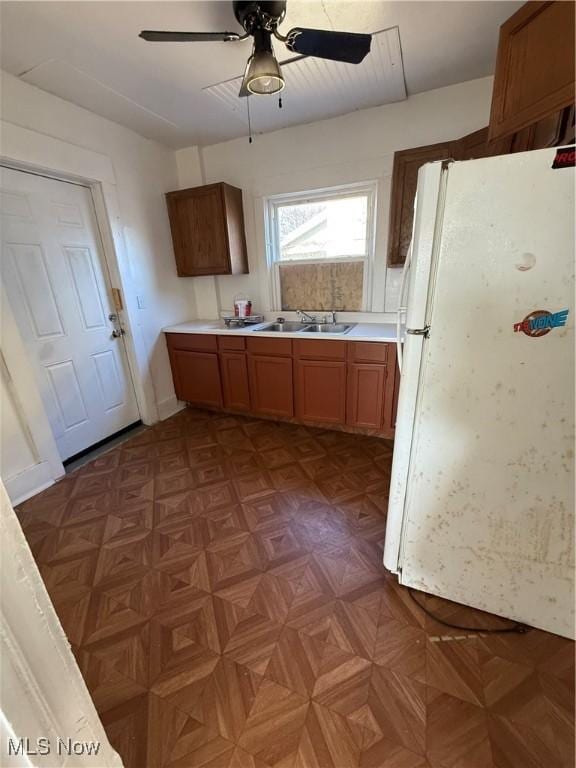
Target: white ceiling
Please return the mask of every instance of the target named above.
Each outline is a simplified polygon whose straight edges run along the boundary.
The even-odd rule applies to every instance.
[[[163,2],[1,2],[1,68],[35,85],[173,147],[215,143],[246,134],[245,98],[236,106],[228,94],[236,91],[237,82],[215,91],[209,87],[242,75],[251,42],[175,44],[147,43],[137,37],[141,28],[203,31],[239,30],[230,1]],[[251,97],[253,132],[264,131],[312,121],[404,98],[402,67],[408,95],[492,74],[494,70],[499,25],[523,3],[517,2],[404,2],[319,0],[288,0],[288,12],[281,29],[303,26],[361,32],[391,30],[374,41],[371,54],[359,67],[307,60],[285,66],[284,108],[279,111],[276,97]],[[291,56],[278,41],[275,48],[280,61]],[[401,60],[398,53],[398,35],[401,48]]]

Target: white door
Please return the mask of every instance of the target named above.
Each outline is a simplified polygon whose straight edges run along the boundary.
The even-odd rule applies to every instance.
[[[574,636],[574,473],[573,460],[574,380],[574,168],[552,169],[555,149],[456,163],[450,166],[429,316],[430,334],[424,341],[401,549],[401,583],[569,637]],[[531,335],[518,326],[528,317],[547,312],[552,327],[544,334]]]
[[[122,337],[113,337],[114,323],[108,318],[115,310],[111,300],[109,278],[105,264],[90,188],[6,168],[0,168],[0,209],[2,232],[2,275],[7,296],[34,369],[44,405],[61,457],[65,460],[138,420],[139,414]]]

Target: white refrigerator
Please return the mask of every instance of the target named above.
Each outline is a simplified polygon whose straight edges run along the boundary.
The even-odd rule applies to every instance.
[[[399,576],[399,583],[568,637],[574,637],[574,245],[574,167],[555,168],[556,148],[463,162],[430,163],[419,172],[411,249],[405,268],[399,315],[403,344],[399,342],[401,378],[384,558],[385,567]],[[568,150],[560,159],[575,158]]]

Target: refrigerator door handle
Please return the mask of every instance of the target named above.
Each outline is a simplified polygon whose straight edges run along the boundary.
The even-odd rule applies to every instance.
[[[405,334],[411,335],[422,336],[426,338],[429,338],[430,325],[426,325],[423,329],[407,329]]]
[[[396,327],[396,339],[397,355],[398,369],[402,374],[403,358],[403,352],[401,335],[402,317],[407,311],[407,306],[405,303],[405,293],[408,282],[407,278],[410,270],[412,251],[412,242],[411,240],[407,253],[403,269],[399,299],[399,305],[397,310]]]
[[[406,314],[406,307],[399,307],[397,311],[396,334],[397,360],[398,368],[400,373],[402,373],[403,361],[403,351],[401,337],[402,316]]]

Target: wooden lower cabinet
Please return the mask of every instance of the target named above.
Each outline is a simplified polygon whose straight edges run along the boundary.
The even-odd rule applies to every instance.
[[[259,355],[248,355],[248,362],[249,380],[253,413],[258,414],[286,417],[294,416],[293,379],[293,364],[291,358]]]
[[[394,345],[389,343],[349,341],[272,339],[265,337],[219,336],[212,335],[167,333],[167,342],[177,398],[191,404],[279,418],[295,418],[300,422],[330,426],[346,425],[352,428],[372,431],[386,438],[393,439],[400,375],[395,362]]]
[[[223,403],[218,357],[216,353],[206,353],[177,349],[171,349],[170,354],[177,399],[201,405],[221,407]]]
[[[383,429],[386,373],[387,369],[385,365],[374,364],[350,363],[348,367],[348,392],[347,415],[346,423],[351,426],[379,430]]]
[[[295,380],[296,416],[299,420],[331,424],[345,424],[346,404],[346,381],[347,367],[345,362],[316,361],[308,360],[297,360],[295,364]]]
[[[250,390],[246,354],[242,352],[238,352],[220,351],[220,361],[224,406],[232,410],[244,411],[248,412],[251,408]]]

